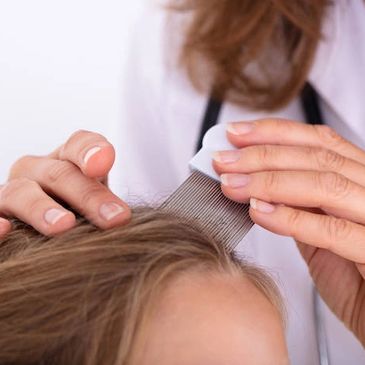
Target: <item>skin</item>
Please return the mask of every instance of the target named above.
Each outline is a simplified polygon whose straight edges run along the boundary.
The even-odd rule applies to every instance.
[[[77,212],[102,229],[108,229],[128,222],[130,218],[130,209],[124,202],[110,191],[106,185],[108,174],[114,163],[115,153],[113,146],[101,135],[86,131],[77,131],[63,145],[47,156],[38,157],[34,156],[25,156],[15,162],[11,169],[7,183],[0,187],[0,224],[0,237],[12,229],[8,217],[16,217],[32,226],[40,232],[46,235],[54,235],[66,231],[75,226],[75,217],[73,213],[56,201],[54,197],[65,202]],[[112,215],[108,219],[102,215],[103,205],[112,203]],[[52,213],[50,222],[45,219],[50,209]],[[89,151],[97,151],[91,157]],[[60,216],[58,221],[56,213]]]
[[[275,364],[280,365],[289,364],[282,322],[278,312],[263,294],[245,277],[228,274],[195,273],[187,274],[176,279],[165,289],[146,325],[143,337],[137,340],[135,355],[131,362],[132,365],[199,365],[203,364],[216,365],[232,365],[251,364],[256,365]]]
[[[306,262],[319,293],[333,311],[358,338],[365,347],[365,170],[365,152],[344,139],[327,126],[313,126],[286,120],[270,120],[228,124],[227,135],[229,139],[238,149],[234,154],[230,151],[218,151],[214,157],[214,167],[222,177],[222,191],[228,197],[239,202],[251,201],[250,215],[254,222],[275,233],[294,238],[302,255]]]
[[[258,121],[232,123],[228,125],[227,137],[239,150],[235,162],[222,162],[223,153],[233,151],[216,151],[214,167],[222,177],[222,190],[225,195],[238,202],[251,200],[250,215],[254,222],[275,233],[294,238],[308,266],[318,291],[333,311],[353,332],[365,347],[365,263],[365,152],[341,137],[327,126],[313,126],[286,120],[267,119]],[[0,237],[12,230],[8,217],[17,217],[44,234],[51,235],[66,231],[75,225],[74,215],[52,198],[57,197],[68,204],[99,227],[105,229],[126,223],[130,218],[130,211],[126,204],[117,197],[106,187],[105,182],[114,161],[114,148],[102,135],[80,130],[72,135],[67,142],[51,154],[43,157],[26,156],[17,161],[12,167],[7,184],[0,189]],[[125,210],[110,220],[103,219],[99,207],[108,202],[119,204]],[[44,220],[47,210],[55,208],[67,214],[52,225]],[[96,146],[101,148],[85,163],[85,155]],[[243,186],[237,186],[237,176],[242,180],[242,174],[247,184]],[[229,185],[232,180],[236,180],[235,186]]]

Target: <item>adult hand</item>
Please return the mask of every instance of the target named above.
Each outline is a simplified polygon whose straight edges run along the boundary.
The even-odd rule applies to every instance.
[[[9,176],[8,182],[0,187],[0,231],[0,236],[7,234],[11,229],[11,224],[7,218],[15,217],[34,227],[38,231],[46,235],[54,235],[72,228],[75,224],[75,216],[71,211],[62,206],[56,199],[65,203],[100,228],[107,229],[125,223],[130,217],[130,211],[127,205],[111,192],[105,184],[107,180],[107,176],[114,162],[115,154],[113,146],[101,135],[86,131],[78,131],[69,138],[66,143],[49,155],[41,157],[31,156],[22,157],[12,166]]]
[[[327,126],[313,126],[286,120],[261,120],[252,122],[229,123],[227,130],[228,139],[240,150],[216,152],[213,165],[222,178],[222,190],[227,197],[239,202],[251,200],[250,214],[253,221],[272,232],[294,238],[307,264],[318,291],[333,311],[353,332],[365,347],[365,152],[344,139]]]

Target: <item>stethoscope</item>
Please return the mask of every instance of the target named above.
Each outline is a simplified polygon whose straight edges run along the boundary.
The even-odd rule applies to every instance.
[[[329,358],[328,348],[323,319],[323,315],[321,311],[321,302],[320,297],[316,289],[313,284],[312,290],[313,294],[314,321],[315,321],[316,338],[318,346],[319,365],[330,365]],[[313,87],[307,82],[301,93],[300,98],[306,122],[309,124],[325,124],[319,104],[319,98],[317,93]],[[199,136],[196,148],[196,152],[200,150],[202,146],[202,141],[205,134],[209,129],[218,123],[221,110],[223,105],[223,101],[218,100],[211,96],[209,96],[205,112],[203,117]]]

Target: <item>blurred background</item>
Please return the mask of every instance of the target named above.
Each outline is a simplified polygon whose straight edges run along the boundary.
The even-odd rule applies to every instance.
[[[60,1],[40,0],[0,0],[0,179],[0,183],[5,181],[11,163],[23,154],[42,154],[50,152],[59,144],[63,143],[69,134],[78,129],[91,129],[109,136],[108,125],[124,117],[120,107],[121,87],[123,80],[123,69],[129,47],[130,35],[148,0],[64,0]],[[67,120],[67,128],[63,127]]]

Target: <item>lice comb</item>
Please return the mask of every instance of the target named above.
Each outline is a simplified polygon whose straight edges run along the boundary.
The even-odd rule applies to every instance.
[[[223,125],[217,125],[210,129],[204,137],[202,149],[194,156],[189,165],[192,173],[178,189],[164,202],[160,208],[165,211],[193,222],[225,246],[227,250],[232,251],[247,233],[253,225],[253,223],[249,215],[249,204],[236,203],[224,196],[220,187],[220,177],[217,175],[212,166],[212,156],[214,151],[223,150],[236,149],[227,141],[225,129]]]

